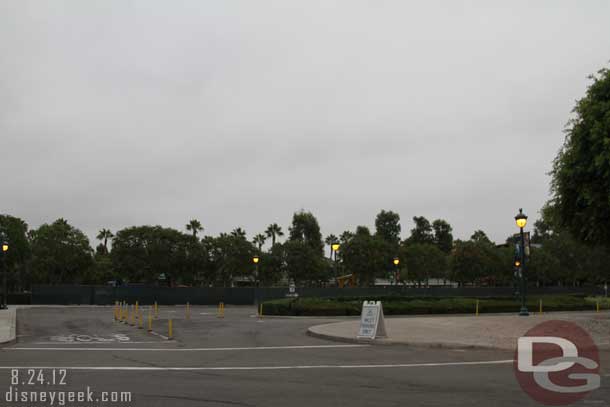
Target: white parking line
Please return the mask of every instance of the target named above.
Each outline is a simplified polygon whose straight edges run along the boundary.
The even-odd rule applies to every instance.
[[[179,352],[197,352],[220,351],[234,351],[267,350],[285,350],[308,349],[343,348],[353,348],[366,347],[371,346],[366,344],[354,344],[352,345],[346,344],[344,345],[313,345],[291,346],[279,346],[257,347],[205,348],[117,348],[98,347],[92,348],[70,348],[48,347],[10,347],[0,349],[0,351],[144,351]]]
[[[166,367],[144,366],[130,366],[114,367],[108,366],[104,367],[97,366],[93,367],[83,366],[64,367],[56,366],[0,366],[0,370],[13,369],[64,369],[75,370],[98,371],[239,371],[276,370],[320,369],[368,369],[393,368],[443,367],[460,366],[494,365],[505,364],[512,364],[514,360],[498,360],[496,361],[460,362],[436,363],[402,364],[359,365],[304,365],[282,366],[231,366],[209,367]]]
[[[95,343],[98,345],[106,345],[127,344],[156,344],[165,343],[167,342],[155,341],[127,341],[123,342],[99,343]],[[32,344],[39,345],[56,345],[74,346],[85,345],[90,346],[92,343],[84,342],[67,343],[55,342],[36,342]]]

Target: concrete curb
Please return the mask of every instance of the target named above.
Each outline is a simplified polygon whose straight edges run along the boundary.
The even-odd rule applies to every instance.
[[[5,312],[8,312],[8,322],[9,320],[8,336],[0,337],[0,345],[8,345],[16,343],[16,311],[17,311],[15,307],[10,307],[9,305],[9,309]],[[5,311],[0,311],[3,312]]]
[[[392,345],[398,345],[409,346],[418,348],[433,349],[462,350],[497,350],[510,351],[515,350],[501,347],[454,343],[432,342],[419,342],[395,341],[390,338],[379,338],[374,340],[354,337],[349,337],[333,335],[322,332],[319,328],[323,327],[325,325],[319,325],[308,328],[307,335],[315,338],[329,340],[337,342],[348,343],[365,344],[391,346]]]

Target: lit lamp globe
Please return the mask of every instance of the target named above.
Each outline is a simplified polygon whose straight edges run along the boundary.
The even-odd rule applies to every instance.
[[[340,247],[340,244],[338,243],[333,243],[331,246],[332,250],[335,252],[339,251]]]
[[[257,256],[254,256],[252,259],[252,260],[254,264],[258,264],[260,260],[261,259]]]
[[[399,258],[394,258],[393,260],[393,264],[396,266],[398,266],[400,262]]]
[[[515,216],[515,220],[517,225],[520,229],[522,229],[526,226],[528,217],[523,213],[522,209],[520,209],[518,214]]]
[[[9,246],[8,241],[7,243],[6,241],[2,243],[2,250],[3,252],[7,252],[9,250]]]

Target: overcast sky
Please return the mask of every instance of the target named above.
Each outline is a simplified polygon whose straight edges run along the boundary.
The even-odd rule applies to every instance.
[[[499,242],[515,231],[513,217],[521,206],[533,221],[549,195],[549,169],[564,137],[563,130],[575,102],[591,82],[586,78],[610,61],[610,2],[606,1],[328,1],[150,1],[46,1],[0,0],[0,132],[1,164],[0,212],[22,217],[33,228],[62,216],[93,238],[101,227],[117,230],[129,225],[158,224],[183,229],[188,219],[198,218],[212,236],[241,225],[251,237],[275,221],[287,229],[294,211],[304,209],[315,213],[325,235],[372,224],[380,209],[392,209],[402,216],[403,237],[408,236],[414,215],[445,219],[453,225],[455,237],[468,238],[475,229],[482,229]]]

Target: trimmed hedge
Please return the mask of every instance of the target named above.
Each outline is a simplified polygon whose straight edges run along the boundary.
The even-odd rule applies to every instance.
[[[267,301],[263,303],[263,311],[265,315],[304,316],[358,316],[361,312],[362,302],[366,300],[375,300],[382,301],[385,315],[457,314],[475,314],[477,298],[452,297],[448,298],[421,298],[389,296],[372,298],[357,297],[345,298],[293,298]],[[543,311],[558,311],[595,310],[598,298],[581,295],[548,295],[528,298],[527,304],[529,311],[539,311],[539,301],[542,300],[543,306]],[[518,312],[521,302],[513,297],[483,298],[479,299],[479,313]],[[606,298],[604,303],[600,303],[600,308],[610,308],[610,302]]]

